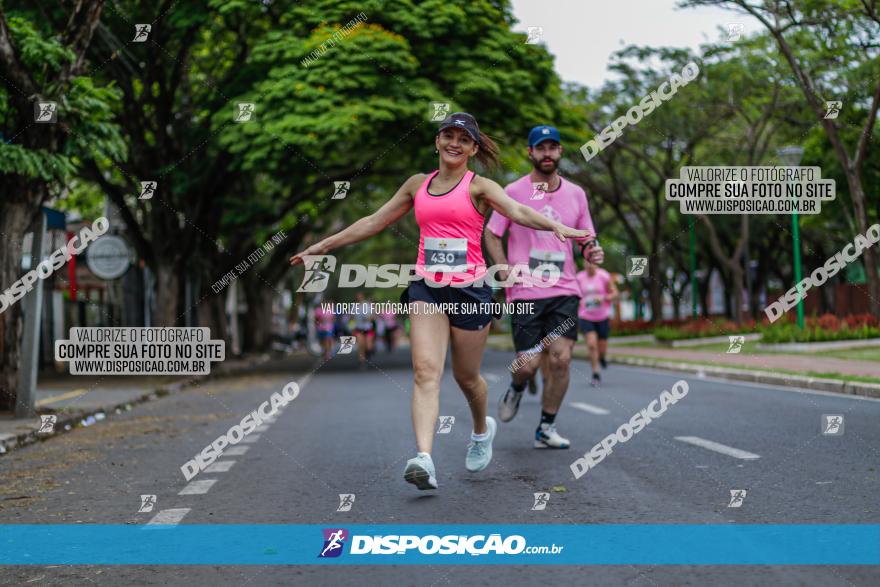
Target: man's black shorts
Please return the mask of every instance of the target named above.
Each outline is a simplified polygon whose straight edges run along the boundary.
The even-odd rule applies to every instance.
[[[577,316],[579,301],[578,296],[558,296],[548,298],[529,300],[517,300],[533,303],[534,312],[530,314],[521,313],[511,315],[511,323],[515,350],[520,353],[531,349],[540,343],[543,339],[552,333],[577,341]]]
[[[415,301],[422,301],[434,304],[466,304],[470,306],[476,303],[479,310],[479,304],[493,304],[492,288],[488,285],[455,287],[449,285],[434,287],[428,286],[421,278],[410,283],[400,296],[400,303],[405,304]],[[455,313],[445,312],[448,317],[451,326],[466,330],[480,330],[492,321],[493,314],[486,312],[463,312]]]
[[[599,340],[606,340],[609,338],[610,330],[610,320],[607,318],[601,321],[590,321],[582,319],[579,320],[581,332],[586,333],[593,331],[596,332]]]

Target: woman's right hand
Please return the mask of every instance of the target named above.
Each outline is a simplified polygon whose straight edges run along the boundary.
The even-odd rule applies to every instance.
[[[290,257],[289,260],[290,265],[295,266],[304,263],[304,257],[318,255],[323,254],[318,242],[308,247],[304,250]]]

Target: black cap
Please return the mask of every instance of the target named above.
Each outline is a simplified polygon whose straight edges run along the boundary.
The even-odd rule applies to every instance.
[[[480,144],[480,131],[476,119],[468,113],[462,112],[458,112],[450,115],[441,123],[438,129],[438,133],[447,128],[453,127],[462,129],[466,131],[476,143]]]

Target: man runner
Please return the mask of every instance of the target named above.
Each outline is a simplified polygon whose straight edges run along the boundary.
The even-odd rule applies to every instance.
[[[567,449],[571,443],[557,433],[555,420],[568,387],[572,349],[577,338],[577,319],[580,291],[575,277],[576,268],[571,244],[554,239],[552,233],[514,224],[502,215],[494,212],[485,229],[485,247],[496,264],[527,264],[531,268],[550,263],[562,271],[558,282],[552,287],[531,287],[518,283],[511,286],[507,293],[508,301],[530,302],[534,304],[534,314],[516,314],[511,316],[513,339],[519,365],[523,355],[530,351],[523,366],[513,372],[511,384],[499,403],[499,416],[503,423],[512,420],[516,414],[526,384],[538,369],[543,355],[548,354],[547,377],[543,386],[541,419],[535,434],[534,447]],[[531,173],[506,186],[505,191],[513,199],[536,210],[547,218],[595,234],[586,196],[582,188],[559,176],[557,169],[563,153],[560,135],[556,128],[549,126],[536,126],[528,135],[528,156],[534,167]],[[596,262],[602,262],[603,254],[597,242],[580,240],[575,245],[581,253]],[[546,348],[540,348],[539,343],[548,335],[552,340]],[[509,232],[506,255],[501,238]],[[507,279],[506,272],[498,272],[498,279]]]

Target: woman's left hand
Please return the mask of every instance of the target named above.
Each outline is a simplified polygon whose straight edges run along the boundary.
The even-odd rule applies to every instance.
[[[594,238],[595,236],[588,231],[575,229],[558,223],[554,228],[553,231],[555,235],[560,241],[564,241],[569,238]]]

